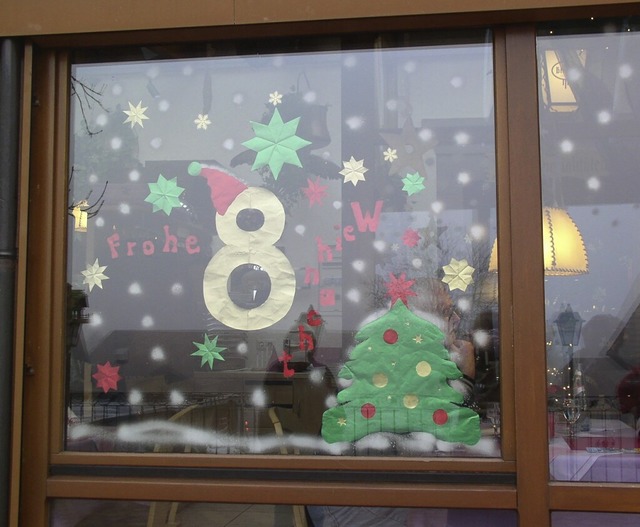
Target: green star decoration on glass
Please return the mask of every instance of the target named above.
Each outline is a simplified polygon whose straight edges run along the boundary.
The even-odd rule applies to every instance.
[[[184,190],[184,188],[177,186],[177,178],[168,180],[160,173],[156,183],[148,183],[150,192],[144,201],[153,204],[153,213],[162,210],[169,216],[173,207],[180,207],[182,204],[178,198]]]
[[[421,176],[417,172],[412,174],[408,174],[405,178],[402,179],[404,185],[402,190],[408,192],[406,193],[410,196],[419,192],[425,189],[424,182],[425,178]]]
[[[227,348],[219,347],[217,345],[218,335],[211,341],[208,336],[205,334],[203,343],[193,342],[193,344],[199,349],[190,355],[201,357],[201,368],[207,363],[212,370],[214,361],[215,359],[224,361],[224,358],[219,354]]]
[[[284,164],[288,163],[299,167],[303,167],[296,151],[312,143],[296,135],[300,117],[284,123],[277,108],[276,108],[268,125],[251,121],[251,125],[255,133],[256,137],[241,144],[246,147],[257,152],[252,171],[268,165],[276,181]]]

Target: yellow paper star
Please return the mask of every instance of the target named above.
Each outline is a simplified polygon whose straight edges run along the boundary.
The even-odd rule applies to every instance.
[[[445,274],[441,281],[449,285],[449,290],[452,291],[459,288],[462,291],[466,291],[468,285],[474,282],[472,275],[475,270],[476,269],[469,265],[466,259],[458,260],[452,258],[449,264],[442,267]]]
[[[346,418],[342,418],[342,417],[337,420],[337,424],[340,426],[346,426],[347,423]]]
[[[100,266],[97,257],[93,265],[88,265],[87,269],[81,272],[82,275],[84,275],[83,284],[88,284],[90,293],[93,288],[96,285],[101,288],[103,288],[102,281],[109,279],[103,272],[107,266]]]
[[[193,121],[197,125],[197,129],[202,129],[206,130],[208,126],[208,125],[212,124],[208,117],[208,114],[198,114],[198,117]]]
[[[126,124],[127,122],[131,123],[131,128],[133,128],[135,124],[139,124],[143,128],[143,120],[150,119],[144,113],[148,107],[141,107],[141,100],[137,106],[133,106],[131,102],[128,103],[130,109],[122,111],[128,116],[124,123]]]
[[[421,335],[417,335],[413,340],[418,344],[422,343],[423,341],[423,337]]]
[[[344,176],[344,183],[351,182],[355,187],[359,181],[365,181],[364,173],[368,171],[368,169],[364,167],[364,159],[357,161],[352,155],[349,161],[343,161],[344,169],[339,172],[340,174]]]

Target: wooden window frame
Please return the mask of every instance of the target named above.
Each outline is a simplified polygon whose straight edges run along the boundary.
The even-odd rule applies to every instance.
[[[287,471],[373,471],[393,473],[470,473],[514,475],[514,484],[478,484],[361,482],[348,483],[281,480],[274,486],[272,480],[170,478],[50,475],[50,467],[128,467],[143,469],[159,467],[171,475],[179,467],[208,468],[212,471],[237,468],[268,472],[283,469],[283,456],[225,456],[63,452],[63,372],[64,284],[65,268],[66,204],[70,47],[172,41],[188,42],[211,37],[211,29],[39,37],[27,48],[35,59],[25,61],[25,95],[33,87],[32,107],[25,103],[23,115],[23,157],[23,190],[21,204],[19,297],[24,298],[23,342],[19,340],[16,357],[25,363],[16,365],[16,405],[14,423],[23,434],[14,433],[14,442],[22,445],[21,483],[13,482],[12,525],[45,525],[48,499],[68,498],[277,503],[296,503],[302,498],[308,504],[417,506],[515,509],[519,514],[519,526],[544,527],[550,525],[550,510],[640,512],[640,488],[622,484],[591,485],[549,482],[547,433],[544,287],[542,257],[541,230],[541,191],[539,145],[530,125],[538,120],[535,26],[527,22],[494,27],[496,155],[498,214],[501,357],[501,393],[503,420],[503,459],[394,459],[381,457],[343,458],[300,456],[286,458]],[[274,24],[216,28],[215,38],[263,37],[286,34],[338,34],[352,31],[346,20],[332,23]],[[477,25],[486,17],[440,16],[367,20],[357,31],[367,31]],[[538,10],[538,19],[559,15]],[[271,482],[273,491],[266,496],[263,488]],[[514,13],[502,17],[508,23]]]

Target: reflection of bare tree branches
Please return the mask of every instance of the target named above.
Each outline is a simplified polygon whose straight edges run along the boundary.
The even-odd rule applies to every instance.
[[[71,215],[75,207],[80,206],[81,210],[87,213],[88,218],[91,218],[98,214],[103,205],[105,200],[103,198],[106,192],[109,181],[106,181],[99,197],[93,204],[89,205],[89,199],[93,191],[94,190],[89,190],[89,191],[85,198],[76,202],[72,202],[68,207],[69,213]],[[69,191],[73,185],[71,185],[75,170],[73,166],[68,181],[68,187]]]
[[[101,132],[103,130],[92,131],[89,126],[86,114],[85,107],[90,110],[93,104],[96,104],[106,112],[109,112],[102,104],[99,98],[103,95],[104,86],[99,90],[95,89],[74,77],[75,76],[71,76],[71,95],[77,99],[79,108],[82,116],[82,120],[85,130],[90,137]]]

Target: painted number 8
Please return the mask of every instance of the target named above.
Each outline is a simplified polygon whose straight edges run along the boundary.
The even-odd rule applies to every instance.
[[[219,237],[225,245],[211,259],[205,270],[203,281],[204,300],[209,311],[218,320],[231,328],[243,330],[256,330],[271,326],[283,318],[289,311],[293,303],[296,287],[295,273],[287,257],[274,245],[281,237],[284,230],[285,216],[283,205],[275,195],[266,189],[255,187],[249,187],[238,195],[229,207],[224,215],[216,214],[216,225]],[[241,307],[230,297],[228,283],[235,269],[249,265],[267,272],[270,282],[270,291],[265,301],[256,307],[249,308]],[[261,226],[254,230],[245,230],[238,225],[239,214],[247,210],[257,210],[261,212],[264,220]]]

